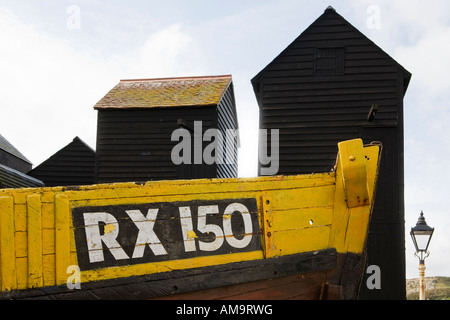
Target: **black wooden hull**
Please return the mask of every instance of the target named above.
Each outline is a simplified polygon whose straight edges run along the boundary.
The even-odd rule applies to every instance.
[[[304,299],[308,300],[327,299],[357,299],[363,264],[362,255],[350,254],[339,254],[333,249],[322,250],[269,259],[241,262],[215,266],[132,277],[85,283],[80,290],[69,290],[66,285],[41,289],[4,293],[2,298],[11,299],[92,300],[135,300],[152,299],[175,300],[201,300],[230,299],[273,300]]]

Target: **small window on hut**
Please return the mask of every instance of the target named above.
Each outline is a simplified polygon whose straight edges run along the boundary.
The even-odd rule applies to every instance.
[[[314,75],[321,76],[344,75],[345,48],[317,48],[314,53]]]

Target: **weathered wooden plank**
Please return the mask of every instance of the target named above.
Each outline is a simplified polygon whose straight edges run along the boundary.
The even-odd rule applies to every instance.
[[[211,266],[230,264],[237,262],[260,260],[264,258],[262,251],[255,251],[253,252],[245,252],[201,257],[179,260],[174,260],[150,263],[144,264],[130,265],[125,268],[123,267],[114,267],[103,269],[91,270],[82,272],[81,277],[81,282],[86,283],[104,280],[131,277],[143,275],[150,275],[163,273],[165,272],[190,269],[194,266],[197,268],[201,268]]]
[[[88,187],[84,188],[79,191],[65,191],[72,201],[103,199],[116,199],[119,192],[122,198],[133,198],[149,196],[177,196],[186,195],[186,196],[203,194],[207,195],[211,195],[211,198],[217,198],[217,193],[246,192],[252,192],[265,190],[301,188],[330,185],[334,184],[334,178],[333,174],[326,173],[322,174],[298,177],[285,177],[281,176],[277,177],[237,179],[197,180],[184,180],[173,182],[172,181],[148,182],[143,186],[128,183],[108,185],[99,190],[94,187]],[[276,189],[273,184],[278,181],[282,182]]]
[[[67,269],[70,264],[70,213],[68,196],[65,194],[55,194],[55,255],[56,259],[55,263],[56,271],[56,284],[58,285],[66,283],[67,277]]]
[[[44,287],[48,287],[56,285],[56,272],[55,253],[51,253],[53,254],[44,254],[43,257],[43,273]]]
[[[42,250],[44,255],[49,254],[55,254],[55,229],[53,228],[51,229],[42,229],[42,243],[43,247]]]
[[[301,300],[317,300],[321,298],[321,289],[326,277],[326,272],[314,272],[316,273],[280,277],[264,280],[256,281],[248,283],[234,285],[189,293],[163,297],[155,300]],[[226,310],[232,314],[233,310]]]
[[[25,204],[15,204],[14,211],[15,231],[20,232],[26,232],[27,230],[27,208]]]
[[[27,226],[28,244],[28,288],[42,287],[43,283],[43,276],[42,257],[43,251],[42,220],[42,211],[41,196],[37,194],[28,196],[27,203],[27,212],[28,222]]]
[[[368,230],[371,213],[366,211],[368,210],[363,207],[355,207],[350,209],[350,217],[348,223],[348,229],[346,237],[346,242],[348,242],[347,251],[355,253],[362,253],[364,249],[366,241]],[[377,145],[373,147],[368,147],[364,149],[365,161],[364,160],[367,170],[367,190],[370,204],[373,199],[374,195],[374,182],[376,180],[378,173],[377,167],[374,165],[378,162],[381,150]],[[361,226],[365,226],[365,228],[361,228]]]
[[[2,291],[9,291],[17,289],[16,253],[15,249],[14,214],[14,201],[13,197],[0,197],[0,254],[1,282]]]
[[[16,258],[23,257],[27,257],[28,253],[28,249],[27,232],[25,231],[15,232],[15,252]]]
[[[81,290],[69,290],[64,286],[50,288],[44,292],[22,293],[18,292],[12,293],[12,297],[35,298],[43,295],[56,299],[146,299],[215,288],[227,286],[233,286],[242,283],[245,291],[254,288],[264,288],[265,284],[257,284],[253,282],[265,279],[275,279],[280,278],[279,283],[285,283],[282,277],[304,274],[303,278],[308,279],[311,272],[324,272],[336,267],[336,253],[334,249],[325,250],[305,253],[272,259],[253,261],[237,261],[226,264],[212,266],[208,265],[195,269],[175,270],[165,273],[156,273],[130,277],[125,281],[121,279],[116,279],[93,282],[83,282]],[[316,289],[320,291],[322,282],[318,281]],[[228,287],[235,293],[233,287]],[[219,289],[217,293],[224,292]],[[183,295],[179,296],[183,300]],[[193,300],[196,297],[194,293]]]
[[[314,227],[302,229],[293,229],[289,230],[275,231],[273,235],[273,245],[277,256],[287,255],[316,250],[321,250],[329,247],[330,226],[323,226],[319,227]]]
[[[272,221],[274,226],[276,226],[276,230],[288,230],[299,229],[322,226],[331,225],[332,221],[333,211],[333,205],[328,207],[320,207],[304,208],[285,210],[282,211],[276,210],[273,212]]]
[[[16,257],[16,263],[17,285],[17,289],[19,290],[23,290],[28,288],[28,258],[26,257]]]
[[[363,147],[362,146],[362,139],[353,140],[339,143],[339,152],[340,162],[344,184],[344,188],[346,193],[347,204],[349,208],[352,208],[369,204],[369,196],[367,188],[367,179],[366,160]]]
[[[333,178],[333,185],[321,186],[300,189],[282,190],[275,190],[271,192],[273,208],[278,211],[282,210],[302,208],[324,207],[328,207],[332,206],[334,201],[333,196],[335,191],[334,180]]]

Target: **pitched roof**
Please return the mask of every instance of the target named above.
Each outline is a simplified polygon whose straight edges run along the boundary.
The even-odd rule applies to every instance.
[[[20,188],[43,187],[44,183],[40,180],[30,176],[21,172],[0,164],[0,189],[7,188]]]
[[[232,81],[231,75],[226,75],[222,76],[190,77],[132,80],[122,80],[99,101],[94,107],[96,109],[107,109],[111,108],[116,109],[139,108],[170,107],[193,106],[212,106],[218,104]]]
[[[24,161],[30,164],[32,163],[20,152],[5,138],[0,134],[0,149],[1,149],[7,152]]]
[[[349,22],[338,13],[336,11],[333,7],[328,6],[322,15],[320,16],[306,29],[271,62],[251,80],[254,86],[257,82],[270,67],[274,63],[282,56],[291,48],[299,48],[299,43],[311,33],[318,32],[314,30],[315,26],[328,19],[334,19],[350,27],[357,34],[368,43],[385,55],[387,59],[389,59],[397,68],[403,72],[404,84],[404,91],[406,93],[412,74],[408,71],[394,59],[382,49]],[[340,35],[337,32],[336,35]]]

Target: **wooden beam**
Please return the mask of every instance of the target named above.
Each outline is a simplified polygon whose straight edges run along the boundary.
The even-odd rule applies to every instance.
[[[55,245],[56,267],[56,285],[66,284],[68,278],[67,271],[68,266],[70,266],[70,216],[69,201],[67,195],[63,194],[55,194]]]
[[[28,242],[28,288],[35,288],[43,286],[43,275],[42,254],[43,250],[42,241],[42,209],[41,196],[38,194],[34,194],[27,197],[27,236]]]
[[[342,142],[338,144],[339,150],[339,156],[341,163],[341,167],[348,208],[352,208],[369,204],[369,194],[367,188],[367,175],[365,155],[362,140],[360,139],[353,140]]]
[[[13,197],[0,197],[0,247],[1,285],[2,291],[9,291],[17,289],[16,254],[15,253],[15,239],[14,216],[14,201]]]

